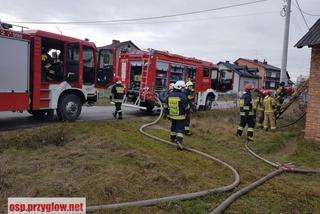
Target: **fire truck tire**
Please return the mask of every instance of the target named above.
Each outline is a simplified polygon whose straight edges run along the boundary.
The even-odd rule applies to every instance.
[[[72,122],[76,120],[79,116],[81,112],[82,108],[82,104],[80,98],[77,96],[73,94],[65,94],[60,98],[57,111],[58,116],[59,118],[59,114],[61,114],[61,118],[63,121],[67,121]]]

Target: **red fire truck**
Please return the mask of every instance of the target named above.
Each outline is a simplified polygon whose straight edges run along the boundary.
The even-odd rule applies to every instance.
[[[127,90],[127,99],[134,102],[134,106],[143,109],[152,110],[156,105],[156,95],[163,101],[167,93],[169,84],[181,80],[191,80],[195,86],[195,102],[198,109],[210,110],[213,102],[217,99],[217,94],[213,87],[216,87],[218,76],[218,70],[216,65],[212,63],[193,58],[190,58],[163,51],[150,50],[146,51],[138,51],[121,54],[119,60],[118,72],[117,75],[120,76]]]
[[[47,117],[52,118],[55,109],[60,120],[74,121],[80,114],[83,103],[92,103],[96,101],[97,97],[97,86],[105,87],[112,82],[113,75],[112,71],[102,62],[98,64],[98,59],[96,56],[96,48],[93,43],[57,34],[41,31],[30,31],[20,32],[11,30],[11,25],[0,22],[0,111],[26,111],[38,117]]]

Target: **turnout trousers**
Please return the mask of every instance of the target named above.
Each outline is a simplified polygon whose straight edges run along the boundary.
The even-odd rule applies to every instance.
[[[120,120],[122,117],[122,112],[121,105],[122,107],[122,102],[115,102],[115,108],[114,117],[116,117],[118,113],[119,117]]]
[[[186,134],[190,133],[190,126],[191,116],[191,112],[189,111],[186,115],[185,125],[184,129],[185,133]]]
[[[265,112],[264,115],[264,129],[267,130],[270,128],[271,130],[275,130],[276,128],[276,123],[275,114],[272,112]]]
[[[176,141],[180,143],[180,145],[183,141],[183,136],[185,125],[185,119],[183,120],[177,120],[171,119],[171,131],[170,135],[171,139],[172,142]]]
[[[247,138],[249,141],[253,141],[254,125],[254,116],[242,116],[241,114],[240,119],[240,123],[238,128],[237,133],[238,136],[242,136],[243,131],[247,124],[248,127],[247,130]]]
[[[256,126],[257,128],[261,128],[263,127],[264,115],[264,111],[262,110],[257,110],[256,113]]]

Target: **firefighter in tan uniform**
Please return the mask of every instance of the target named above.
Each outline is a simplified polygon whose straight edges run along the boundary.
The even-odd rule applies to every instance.
[[[263,91],[259,90],[256,92],[258,93],[256,99],[254,101],[254,109],[256,109],[256,124],[255,124],[257,128],[263,128],[264,114],[264,107],[263,102],[264,96]]]
[[[270,130],[275,130],[276,128],[276,124],[275,113],[277,105],[277,104],[274,98],[271,97],[271,92],[270,90],[266,90],[264,94],[265,94],[265,98],[263,99],[264,111],[264,129],[267,131],[270,127]]]

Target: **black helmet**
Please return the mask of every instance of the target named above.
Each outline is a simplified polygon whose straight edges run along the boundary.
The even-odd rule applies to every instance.
[[[280,85],[281,87],[285,86],[285,82],[281,82]]]

